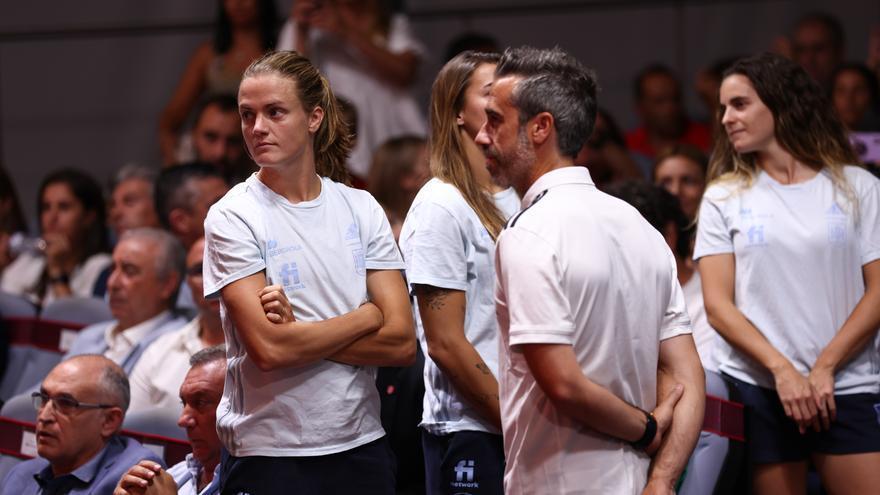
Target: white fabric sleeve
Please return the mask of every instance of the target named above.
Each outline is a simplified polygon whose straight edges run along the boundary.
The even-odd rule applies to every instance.
[[[733,240],[721,209],[721,203],[710,198],[710,191],[706,191],[700,207],[693,258],[695,260],[705,256],[717,254],[730,253],[734,252]]]
[[[426,202],[419,207],[416,219],[417,225],[407,242],[408,256],[406,263],[407,278],[411,288],[416,284],[423,284],[446,289],[466,291],[468,287],[467,268],[466,239],[459,222],[445,207],[432,202]]]
[[[393,15],[390,21],[387,48],[390,52],[395,53],[414,52],[419,58],[423,58],[426,52],[424,45],[413,35],[411,27],[407,17],[401,14]]]
[[[863,193],[859,199],[859,233],[861,264],[865,265],[880,258],[880,181],[866,173],[864,173],[868,182]]]
[[[204,294],[206,298],[219,297],[219,291],[228,284],[266,269],[265,258],[252,228],[241,215],[227,209],[214,206],[210,209],[205,222],[205,245],[203,274]]]
[[[680,335],[692,333],[691,323],[682,289],[678,279],[674,256],[669,250],[668,255],[670,260],[671,270],[671,287],[669,300],[665,310],[660,330],[660,341]]]
[[[383,209],[373,197],[367,193],[369,201],[369,227],[367,232],[365,260],[365,268],[369,270],[401,270],[405,268],[403,260],[395,240],[387,217]]]
[[[498,289],[503,292],[509,314],[509,342],[511,346],[526,344],[573,344],[574,326],[569,303],[563,285],[562,268],[554,247],[533,233],[523,228],[504,230],[497,243],[496,260]]]
[[[280,51],[285,50],[295,50],[295,35],[296,37],[294,22],[288,18],[279,31],[278,40],[276,46],[276,50]]]

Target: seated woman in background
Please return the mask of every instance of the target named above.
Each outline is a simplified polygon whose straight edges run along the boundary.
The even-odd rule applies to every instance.
[[[423,114],[412,93],[413,86],[417,79],[418,67],[426,48],[412,35],[406,15],[393,13],[388,0],[333,1],[297,0],[293,6],[290,19],[282,29],[278,42],[278,50],[297,50],[317,65],[333,86],[334,93],[349,100],[358,110],[358,138],[349,161],[350,172],[362,179],[367,176],[371,156],[376,148],[390,138],[407,134],[426,135],[426,125]]]
[[[678,144],[664,150],[659,153],[655,161],[653,171],[653,182],[665,189],[678,199],[682,210],[689,221],[694,221],[706,186],[706,175],[708,164],[708,159],[702,151],[695,147],[684,144]]]
[[[397,240],[405,217],[417,193],[430,177],[425,139],[417,136],[402,136],[385,141],[376,151],[371,165],[367,189],[384,208],[396,240]]]
[[[87,174],[75,169],[69,168],[56,171],[45,178],[39,189],[38,211],[40,223],[40,234],[44,242],[44,249],[24,252],[7,267],[0,279],[0,289],[6,292],[25,296],[36,304],[43,305],[55,299],[71,296],[92,296],[96,280],[100,274],[111,263],[105,225],[105,204],[101,189],[97,182]]]
[[[170,101],[163,111],[159,122],[159,135],[161,152],[164,165],[174,164],[181,129],[200,98],[205,96],[223,94],[236,94],[243,71],[250,63],[274,46],[277,34],[277,12],[273,0],[218,0],[217,20],[214,29],[214,40],[200,45],[192,56]]]
[[[832,80],[831,98],[834,109],[841,121],[848,131],[855,132],[880,132],[880,89],[876,75],[864,65],[857,63],[849,63],[840,66],[834,73]]]
[[[0,165],[0,271],[6,268],[15,258],[16,250],[10,244],[13,235],[17,234],[21,237],[27,234],[27,226],[21,208],[15,186],[5,168]]]

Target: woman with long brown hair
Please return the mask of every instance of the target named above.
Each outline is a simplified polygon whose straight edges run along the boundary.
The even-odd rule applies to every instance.
[[[715,350],[720,369],[731,385],[731,396],[747,405],[747,438],[756,494],[805,493],[807,463],[812,459],[826,487],[833,493],[868,493],[880,485],[880,426],[875,408],[880,401],[880,356],[876,343],[880,312],[880,182],[858,166],[844,130],[821,87],[793,62],[775,54],[763,54],[737,61],[725,72],[720,91],[719,122],[724,132],[718,133],[709,172],[710,185],[701,204],[694,258],[698,259],[708,320],[724,339]]]
[[[430,108],[431,132],[429,142],[430,167],[434,178],[419,191],[405,219],[400,238],[400,244],[406,261],[408,281],[416,298],[420,344],[425,354],[425,394],[422,420],[427,490],[429,494],[454,493],[460,491],[489,494],[502,492],[504,466],[497,378],[498,333],[494,305],[494,242],[501,230],[505,219],[519,209],[518,198],[512,189],[504,190],[494,185],[488,172],[484,155],[474,141],[485,120],[485,102],[499,55],[465,52],[451,59],[439,73],[433,85]],[[479,492],[473,485],[474,479],[479,479]]]
[[[382,208],[368,193],[346,186],[345,157],[350,149],[348,131],[328,82],[306,58],[294,52],[272,52],[255,61],[244,73],[238,97],[245,145],[260,169],[212,207],[205,222],[205,297],[220,297],[229,356],[226,383],[217,414],[217,433],[230,455],[223,463],[223,493],[341,493],[394,494],[394,468],[379,417],[379,397],[375,386],[376,366],[404,366],[416,356],[411,311],[400,269],[404,267]]]

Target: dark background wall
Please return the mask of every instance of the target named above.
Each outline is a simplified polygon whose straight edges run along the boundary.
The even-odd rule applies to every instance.
[[[28,2],[2,0],[0,20],[0,161],[11,173],[28,214],[33,217],[39,180],[50,170],[69,164],[89,169],[103,183],[124,163],[158,164],[157,120],[194,48],[209,37],[216,6],[215,0],[153,0],[146,2],[107,0]],[[436,0],[406,0],[415,31],[434,55],[425,63],[418,94],[424,99],[448,41],[465,30],[476,30],[493,35],[504,45],[562,46],[597,71],[602,89],[600,104],[609,109],[625,129],[637,124],[631,96],[632,77],[642,66],[659,61],[678,70],[686,86],[688,107],[694,116],[706,117],[691,90],[696,71],[720,58],[768,49],[778,35],[787,32],[799,15],[811,10],[823,10],[838,16],[847,31],[848,59],[864,60],[870,26],[880,22],[880,3],[875,0],[799,1],[694,1]],[[291,0],[276,0],[281,13],[289,12]]]

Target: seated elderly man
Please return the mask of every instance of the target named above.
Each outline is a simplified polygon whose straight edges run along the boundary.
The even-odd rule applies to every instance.
[[[192,447],[192,453],[187,456],[186,460],[163,472],[161,465],[149,459],[143,460],[129,469],[121,479],[113,495],[213,495],[219,493],[219,477],[217,473],[220,460],[221,444],[216,431],[216,410],[222,395],[226,369],[226,357],[224,347],[220,345],[199,351],[190,358],[190,369],[185,377],[179,393],[183,408],[178,424],[185,429]]]
[[[195,305],[198,309],[198,316],[178,330],[162,336],[149,346],[131,373],[131,411],[139,411],[152,408],[163,408],[169,410],[178,410],[180,405],[177,395],[186,373],[190,366],[190,357],[204,348],[224,343],[224,336],[220,316],[219,299],[206,300],[203,295],[202,268],[204,249],[204,238],[194,242],[187,255],[186,262],[186,283],[192,292]]]
[[[129,384],[124,371],[111,360],[99,355],[82,355],[64,361],[55,367],[44,380],[39,391],[32,394],[33,403],[38,412],[36,428],[37,458],[20,463],[11,470],[0,485],[0,495],[59,494],[110,494],[118,479],[132,463],[145,458],[161,465],[161,459],[134,440],[118,436],[129,401]]]
[[[66,357],[81,354],[102,354],[120,365],[126,373],[130,373],[146,348],[159,337],[184,325],[185,320],[174,315],[171,310],[175,302],[184,267],[184,251],[175,237],[167,232],[154,228],[138,228],[125,231],[113,251],[113,270],[108,281],[109,305],[115,320],[90,326],[81,331],[72,344]]]

